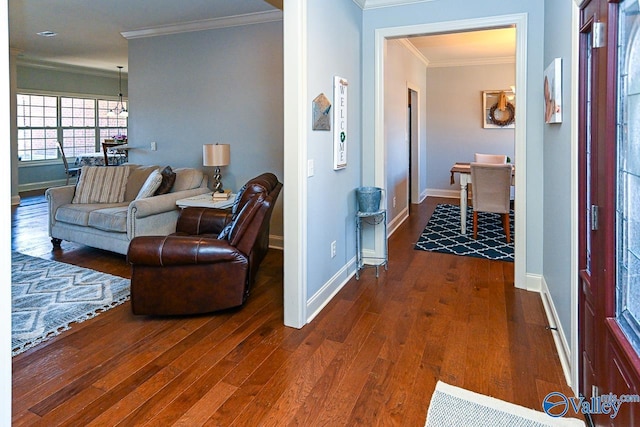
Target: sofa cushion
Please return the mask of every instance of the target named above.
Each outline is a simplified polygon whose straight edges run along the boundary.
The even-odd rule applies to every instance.
[[[89,213],[88,224],[91,227],[105,231],[112,232],[120,232],[125,233],[127,230],[127,219],[128,205],[121,206],[105,208],[94,210]]]
[[[127,201],[123,203],[115,204],[68,204],[60,206],[56,211],[55,216],[55,220],[61,222],[81,226],[89,226],[89,217],[91,212],[99,209],[123,207],[125,208],[125,215],[128,205]]]
[[[176,178],[176,173],[172,170],[171,166],[166,166],[161,172],[162,178],[162,182],[160,186],[156,191],[155,195],[160,195],[164,194],[169,193],[173,186],[175,182]]]
[[[200,187],[204,176],[202,171],[196,169],[188,168],[178,168],[174,170],[176,174],[176,178],[171,192],[183,191]]]
[[[137,200],[153,196],[158,188],[159,188],[162,182],[163,177],[158,169],[152,171],[147,178],[138,193],[135,199]]]
[[[158,169],[158,166],[153,165],[149,166],[144,166],[131,164],[127,166],[130,168],[130,171],[126,186],[124,200],[127,201],[133,201],[136,197],[148,177],[154,170]]]
[[[82,170],[72,203],[76,204],[97,203],[118,203],[124,201],[125,187],[129,174],[129,167],[123,166],[106,167],[102,166],[84,166]]]

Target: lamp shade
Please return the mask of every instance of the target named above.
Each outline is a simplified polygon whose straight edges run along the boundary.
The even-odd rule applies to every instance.
[[[230,161],[230,144],[204,144],[203,147],[203,166],[224,166],[229,165]]]

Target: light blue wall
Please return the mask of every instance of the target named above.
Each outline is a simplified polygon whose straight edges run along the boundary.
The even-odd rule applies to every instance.
[[[16,75],[18,92],[29,91],[58,93],[74,95],[90,95],[105,96],[111,98],[118,95],[118,76],[116,71],[110,76],[103,72],[88,70],[65,68],[59,69],[18,63]],[[18,166],[18,187],[20,191],[45,188],[54,185],[64,184],[65,176],[62,161],[40,165],[32,163]],[[125,75],[122,82],[123,95],[127,97],[127,80]]]
[[[355,188],[360,187],[361,173],[361,61],[360,50],[362,11],[354,2],[341,0],[308,1],[308,105],[311,109],[312,101],[318,94],[323,93],[333,102],[333,76],[340,76],[348,80],[348,91],[347,168],[337,171],[333,171],[333,131],[310,131],[307,147],[308,158],[315,161],[315,176],[308,178],[308,224],[307,249],[309,254],[307,295],[309,300],[355,256]],[[330,244],[335,240],[337,244],[336,258],[330,258]],[[334,280],[340,281],[347,277],[344,271],[342,277]]]
[[[544,247],[544,277],[567,340],[571,342],[571,234],[571,129],[572,125],[570,113],[571,87],[573,70],[571,61],[572,49],[572,0],[545,0],[545,39],[544,68],[556,57],[562,58],[562,98],[564,103],[562,124],[544,124],[544,167],[542,176],[544,177],[544,225],[543,229]]]
[[[17,68],[17,84],[19,90],[38,90],[49,91],[59,93],[78,94],[101,95],[111,97],[117,97],[118,93],[118,77],[117,70],[115,66],[113,76],[106,75],[106,72],[98,72],[94,70],[88,70],[84,72],[79,67],[78,71],[72,71],[69,69],[44,68],[39,66],[19,64]],[[123,73],[122,80],[122,92],[125,97],[127,96],[127,75]]]
[[[228,143],[231,147],[231,164],[222,168],[223,187],[237,190],[250,178],[267,171],[275,173],[283,181],[283,51],[282,21],[276,22],[129,40],[129,142],[134,148],[129,153],[131,163],[169,165],[173,167],[193,167],[203,169],[211,177],[214,168],[202,168],[202,145],[210,143]],[[280,198],[273,215],[271,235],[282,236],[282,202]],[[150,142],[157,142],[157,151],[150,151]]]
[[[502,128],[483,128],[482,91],[508,89],[515,84],[515,64],[500,64],[430,68],[427,69],[427,186],[430,191],[436,190],[453,191],[459,196],[459,181],[457,187],[450,184],[450,168],[456,162],[471,162],[474,158],[474,153],[505,154],[515,163],[514,129]]]
[[[411,84],[419,94],[419,105],[415,106],[419,112],[419,127],[420,133],[417,143],[420,147],[421,155],[418,160],[420,175],[423,180],[418,183],[420,193],[425,189],[426,177],[426,132],[425,117],[427,93],[426,83],[427,69],[426,64],[418,58],[399,40],[389,40],[386,47],[385,60],[385,138],[387,146],[387,179],[386,190],[387,214],[390,222],[406,213],[408,206],[408,196],[409,186],[408,177],[409,145],[407,141],[408,105],[407,83]],[[392,206],[394,196],[396,200],[396,207]]]
[[[523,0],[507,2],[499,0],[478,1],[474,0],[450,0],[445,2],[437,1],[365,10],[363,23],[363,165],[374,165],[375,53],[375,29],[387,28],[515,14],[527,13],[527,32],[528,48],[526,61],[527,65],[527,126],[526,130],[527,146],[526,156],[527,168],[527,192],[526,209],[527,231],[527,259],[526,272],[532,274],[542,274],[542,208],[543,184],[540,173],[543,164],[542,123],[542,88],[540,84],[543,69],[544,11],[543,3],[538,0]],[[374,167],[365,167],[363,174],[364,183],[374,182]]]

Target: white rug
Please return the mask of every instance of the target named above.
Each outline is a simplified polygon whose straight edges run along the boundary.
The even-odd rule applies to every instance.
[[[33,257],[12,251],[12,355],[14,356],[69,329],[70,323],[84,321],[124,302],[129,298],[130,281],[127,279],[64,263]]]
[[[484,395],[460,388],[438,381],[427,414],[426,427],[566,427],[582,427],[586,426],[581,420],[573,418],[555,418],[547,414]]]

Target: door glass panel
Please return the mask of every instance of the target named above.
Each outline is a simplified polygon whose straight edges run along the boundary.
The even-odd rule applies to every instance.
[[[618,37],[618,102],[617,125],[617,192],[616,225],[617,260],[616,291],[616,314],[617,320],[636,352],[640,354],[640,34],[639,0],[625,0],[620,6]]]

